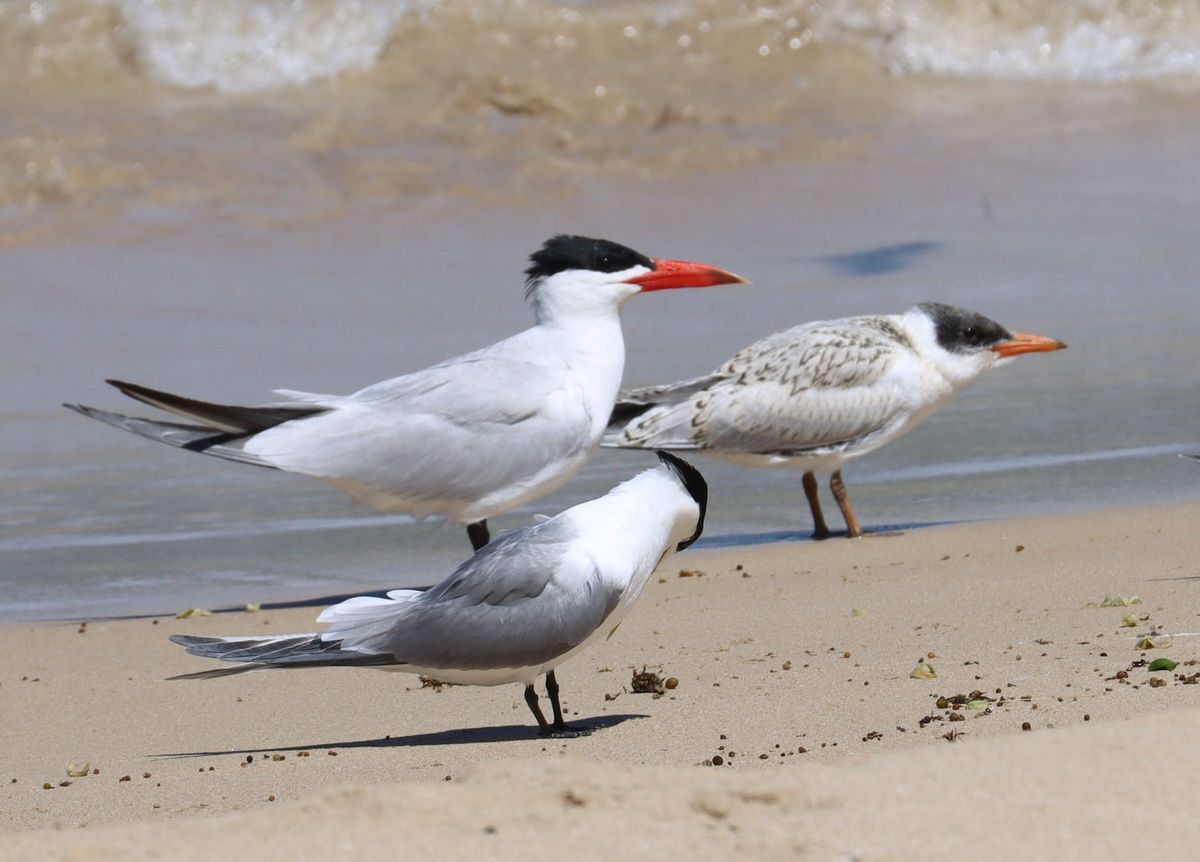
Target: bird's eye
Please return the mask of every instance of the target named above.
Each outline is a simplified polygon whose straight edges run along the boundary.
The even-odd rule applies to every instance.
[[[963,335],[968,339],[974,339],[978,333],[976,328],[972,326],[969,326],[964,329]]]

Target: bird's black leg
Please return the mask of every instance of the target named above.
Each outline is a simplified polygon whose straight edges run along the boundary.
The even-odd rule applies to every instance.
[[[849,503],[847,492],[841,476],[841,470],[833,471],[830,482],[831,491],[840,508],[847,527],[847,538],[853,538],[861,537],[863,533]]]
[[[545,736],[550,734],[551,729],[544,716],[540,707],[537,694],[532,684],[525,686],[524,696],[526,702],[538,723],[540,735]]]
[[[561,738],[573,738],[590,735],[593,729],[585,727],[570,727],[565,723],[559,697],[559,686],[554,671],[550,670],[546,675],[546,689],[553,711],[553,724],[541,734]]]
[[[810,470],[803,474],[803,485],[812,515],[814,527],[813,540],[822,540],[829,537],[830,532],[824,519],[818,495],[818,486],[815,475]]]
[[[559,698],[559,687],[556,679],[554,670],[550,670],[546,675],[546,689],[551,702],[554,720],[553,726],[556,731],[566,729]]]
[[[486,519],[466,525],[468,534],[474,551],[478,551],[489,543],[490,537]]]

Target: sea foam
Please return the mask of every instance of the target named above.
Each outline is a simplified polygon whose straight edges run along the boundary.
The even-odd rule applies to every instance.
[[[680,62],[685,62],[686,48],[705,34],[755,34],[755,51],[746,55],[747,64],[757,63],[776,43],[794,50],[819,46],[851,46],[861,49],[889,73],[1004,80],[1086,80],[1103,82],[1171,76],[1200,76],[1200,4],[1194,0],[1016,0],[781,0],[756,7],[717,0],[672,0],[662,3],[603,0],[217,0],[0,0],[0,75],[43,77],[60,73],[97,80],[115,69],[132,70],[177,87],[238,93],[302,86],[350,71],[372,69],[387,52],[399,22],[413,23],[416,34],[452,21],[499,32],[511,25],[525,37],[506,43],[514,55],[527,53],[542,37],[558,45],[611,33],[671,33],[665,44],[680,46]],[[471,58],[449,53],[437,62],[468,69]],[[388,62],[405,63],[399,51]],[[736,63],[726,73],[738,75]]]
[[[1078,80],[1107,81],[1200,74],[1200,4],[1183,0],[1082,0],[987,2],[976,0],[831,0],[814,8],[812,25],[818,39],[826,42],[851,41],[862,45],[895,75],[915,73],[997,80]]]
[[[383,52],[396,19],[419,6],[421,0],[296,0],[292,2],[232,0],[121,0],[121,11],[135,37],[137,56],[144,67],[159,80],[187,88],[211,87],[224,92],[245,92],[306,84],[351,70],[369,69]]]

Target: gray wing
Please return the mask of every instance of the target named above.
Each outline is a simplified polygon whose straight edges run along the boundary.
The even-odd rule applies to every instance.
[[[425,668],[482,669],[522,667],[548,662],[584,642],[617,606],[622,591],[602,576],[591,557],[571,550],[572,529],[561,521],[553,520],[507,534],[481,550],[439,585],[396,606],[389,619],[371,620],[373,607],[382,610],[379,600],[362,606],[357,619],[353,607],[321,618],[334,624],[322,637],[341,640],[342,649],[393,654],[398,661]]]
[[[348,666],[379,666],[396,663],[390,656],[357,653],[343,650],[338,642],[323,641],[317,633],[266,637],[208,637],[173,635],[168,639],[184,647],[189,654],[242,664],[238,667],[200,671],[169,677],[170,680],[187,679],[211,679],[253,671],[273,669],[292,669],[339,665]]]
[[[711,385],[721,382],[726,377],[719,370],[699,377],[673,383],[643,387],[624,389],[619,393],[618,404],[630,407],[645,407],[678,403],[696,394]]]
[[[327,412],[263,432],[245,444],[248,453],[282,469],[357,484],[400,496],[411,502],[476,499],[517,479],[534,475],[557,460],[569,458],[593,446],[591,423],[576,383],[544,350],[511,350],[513,339],[489,349],[364,389],[354,395],[326,402]]]
[[[825,323],[808,324],[769,336],[737,353],[712,375],[716,380],[676,402],[652,406],[604,441],[608,445],[641,448],[709,449],[738,453],[797,453],[847,445],[884,429],[906,412],[909,403],[902,386],[889,382],[889,372],[911,348],[902,331],[884,317],[865,317]]]

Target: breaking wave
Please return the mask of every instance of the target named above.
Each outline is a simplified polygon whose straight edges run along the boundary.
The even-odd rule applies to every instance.
[[[212,87],[225,91],[251,91],[304,84],[350,70],[370,68],[382,54],[396,19],[411,9],[417,0],[337,0],[333,2],[262,2],[171,0],[126,0],[119,5],[126,23],[134,35],[138,59],[156,78],[188,88]]]
[[[122,0],[35,0],[0,4],[0,43],[11,60],[25,60],[25,72],[35,77],[87,73],[90,67],[103,73],[126,66],[137,67],[159,81],[186,88],[212,88],[225,92],[247,92],[294,86],[373,66],[384,51],[397,18],[422,6],[421,0]]]
[[[975,0],[905,0],[873,2],[834,0],[818,24],[835,38],[860,39],[894,74],[917,73],[978,78],[1112,81],[1180,74],[1195,75],[1200,69],[1200,3],[1151,0],[1007,0],[998,3]]]
[[[761,57],[847,46],[863,52],[888,73],[998,79],[1111,81],[1169,76],[1196,76],[1200,69],[1200,5],[1192,0],[1004,0],[831,0],[737,5],[715,0],[691,0],[650,4],[578,1],[564,4],[535,0],[21,0],[0,3],[0,75],[11,80],[93,78],[122,73],[144,75],[176,87],[247,93],[305,84],[371,68],[390,53],[403,63],[403,46],[395,43],[401,21],[409,31],[446,26],[492,28],[500,44],[515,52],[540,51],[544,42],[566,50],[582,39],[652,37],[679,53],[681,63],[703,34],[732,34],[747,41],[746,63],[759,62]],[[522,37],[502,42],[510,24]],[[470,66],[470,57],[454,56],[445,61]]]

